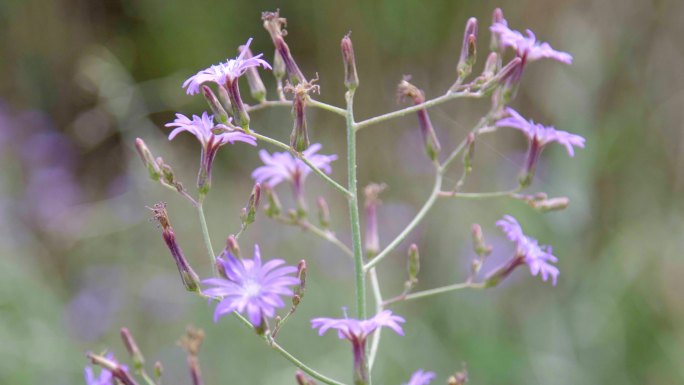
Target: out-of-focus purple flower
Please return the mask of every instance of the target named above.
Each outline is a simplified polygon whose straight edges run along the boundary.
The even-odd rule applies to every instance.
[[[337,329],[339,339],[347,339],[353,342],[358,341],[365,341],[370,334],[378,328],[385,326],[390,328],[400,335],[404,334],[400,324],[405,322],[404,318],[393,314],[390,310],[384,310],[372,318],[365,320],[346,318],[337,319],[333,318],[316,318],[311,320],[312,328],[319,328],[318,334],[322,335],[330,329]]]
[[[507,238],[517,244],[516,258],[520,258],[529,267],[530,271],[533,276],[541,275],[543,281],[547,281],[550,276],[555,287],[559,273],[559,269],[550,263],[555,263],[559,260],[552,254],[552,247],[544,245],[540,246],[536,239],[526,236],[523,232],[521,227],[515,218],[509,215],[505,215],[502,219],[496,222],[497,226],[506,234]]]
[[[558,130],[551,126],[546,126],[524,118],[518,112],[508,106],[505,111],[508,116],[497,121],[496,127],[510,127],[515,128],[523,132],[528,138],[529,145],[525,169],[521,177],[520,182],[522,186],[526,186],[530,184],[534,174],[539,157],[544,147],[549,143],[556,142],[564,146],[571,157],[574,157],[574,147],[584,148],[585,139],[581,136],[564,131]]]
[[[265,165],[259,167],[253,171],[252,177],[256,182],[269,187],[274,187],[286,179],[293,184],[297,198],[301,197],[302,185],[307,175],[312,171],[310,167],[301,160],[294,157],[288,152],[276,152],[271,155],[266,150],[260,150],[259,155]],[[316,167],[329,174],[333,171],[330,166],[331,162],[337,159],[337,155],[329,155],[315,154],[321,149],[322,145],[317,143],[312,145],[302,152],[302,156],[311,162]]]
[[[251,37],[244,46],[245,47],[235,59],[229,59],[224,63],[220,63],[200,71],[186,80],[181,87],[186,88],[187,94],[192,95],[199,93],[201,85],[206,82],[213,82],[221,86],[225,86],[227,82],[231,83],[236,79],[246,73],[249,68],[260,66],[271,70],[271,66],[264,60],[260,58],[264,55],[260,54],[250,57],[247,55],[252,39]]]
[[[200,169],[198,175],[198,186],[201,192],[205,193],[209,190],[211,183],[211,170],[218,148],[228,143],[232,144],[237,141],[244,142],[254,146],[256,145],[256,138],[243,132],[235,131],[215,134],[212,130],[217,129],[229,130],[231,128],[222,124],[214,124],[213,116],[204,111],[202,116],[193,115],[191,119],[182,114],[176,114],[176,119],[172,122],[166,124],[165,127],[175,127],[169,135],[169,140],[174,139],[181,132],[186,131],[192,134],[198,139],[202,146]]]
[[[584,148],[585,139],[581,136],[564,131],[558,130],[551,126],[546,126],[536,123],[532,120],[527,120],[512,108],[508,107],[506,109],[508,116],[496,122],[496,126],[501,127],[510,127],[518,129],[524,133],[530,141],[534,141],[538,142],[539,146],[544,146],[552,142],[557,142],[565,147],[570,157],[574,157],[574,150],[573,146]]]
[[[84,373],[86,385],[114,385],[112,372],[106,369],[102,368],[100,371],[99,376],[95,376],[94,371],[92,367],[88,365],[84,368]],[[112,353],[108,353],[106,357],[109,360],[113,362],[114,358]]]
[[[215,310],[214,315],[215,322],[222,316],[235,311],[246,314],[252,324],[256,327],[260,327],[264,318],[274,318],[276,309],[285,305],[280,296],[290,296],[294,294],[290,286],[296,285],[300,283],[299,279],[291,275],[297,272],[297,268],[293,266],[282,266],[286,261],[279,259],[273,259],[262,265],[259,247],[254,245],[254,259],[238,259],[226,250],[216,259],[222,266],[227,278],[212,278],[204,280],[202,284],[214,286],[204,290],[205,294],[222,298]]]
[[[413,373],[408,383],[403,384],[406,385],[426,385],[430,383],[435,377],[435,373],[427,371],[420,369]]]
[[[348,339],[352,344],[354,360],[354,371],[355,383],[367,383],[368,368],[365,366],[366,342],[368,337],[377,329],[381,327],[388,327],[393,330],[398,334],[403,336],[404,332],[400,324],[405,322],[405,318],[392,314],[391,310],[384,310],[369,319],[362,320],[347,318],[338,319],[330,318],[316,318],[311,320],[311,324],[314,329],[318,328],[318,334],[322,335],[331,329],[336,329],[340,339]]]
[[[515,51],[517,56],[521,58],[523,62],[530,61],[535,61],[544,58],[549,58],[563,63],[572,64],[572,56],[568,53],[554,50],[548,43],[537,41],[534,34],[530,29],[526,30],[527,37],[517,30],[511,30],[508,26],[504,18],[503,21],[494,23],[490,28],[491,32],[498,35],[498,40],[502,47],[510,47]]]

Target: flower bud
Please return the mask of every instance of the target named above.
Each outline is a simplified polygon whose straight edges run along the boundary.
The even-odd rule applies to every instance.
[[[536,138],[536,137],[529,141],[528,151],[525,166],[519,178],[519,184],[521,188],[528,187],[532,183],[536,171],[536,167],[543,148],[540,143]]]
[[[420,269],[420,261],[419,250],[416,244],[411,244],[408,250],[408,270],[409,282],[408,282],[411,286],[418,282],[417,276],[418,276]]]
[[[473,245],[473,249],[479,257],[485,257],[490,255],[493,249],[491,245],[486,244],[482,230],[480,224],[473,224],[471,228],[471,233]]]
[[[294,122],[294,126],[290,138],[290,145],[296,152],[301,152],[307,149],[310,144],[309,140],[305,113],[306,109],[306,101],[307,95],[306,91],[294,91],[294,97],[292,111]]]
[[[306,79],[291,55],[289,47],[283,38],[285,34],[282,28],[286,23],[286,19],[279,16],[279,9],[275,12],[263,12],[262,17],[264,28],[269,32],[276,49],[280,55],[284,63],[291,82],[294,84],[303,83],[307,80]]]
[[[486,289],[497,285],[512,273],[515,268],[524,264],[524,256],[516,255],[499,268],[488,274],[484,280],[483,285]]]
[[[417,111],[418,118],[425,149],[427,154],[431,160],[435,161],[441,149],[441,147],[426,109],[423,108]],[[402,99],[408,97],[412,99],[415,106],[425,102],[424,92],[408,82],[409,78],[405,77],[400,83],[398,87],[398,96]]]
[[[485,82],[489,80],[494,77],[500,65],[500,58],[498,54],[492,51],[488,56],[481,76],[483,81]]]
[[[232,112],[233,120],[236,124],[242,128],[247,133],[249,133],[249,126],[250,118],[245,107],[243,102],[241,98],[237,79],[230,81],[227,77],[226,88],[230,102]]]
[[[250,91],[252,97],[260,103],[264,101],[266,97],[266,89],[256,67],[250,67],[245,74],[246,75]],[[239,53],[246,49],[244,58],[249,59],[253,57],[251,50],[247,47],[243,46],[239,46]]]
[[[224,110],[216,96],[209,86],[203,84],[201,87],[202,94],[210,107],[217,121],[223,124],[227,124],[229,121],[228,113]]]
[[[112,376],[123,384],[126,385],[138,385],[134,378],[129,373],[126,368],[114,360],[106,357],[89,352],[86,355],[89,360],[94,364],[99,366],[108,371],[111,372]]]
[[[300,260],[297,267],[297,276],[300,282],[299,286],[295,290],[296,295],[298,296],[300,300],[304,296],[304,292],[306,288],[307,269],[307,265],[305,260]]]
[[[227,237],[226,244],[226,249],[233,255],[238,258],[242,257],[241,256],[240,248],[236,238],[235,235],[232,234]]]
[[[529,200],[528,203],[531,207],[541,212],[545,212],[556,211],[562,210],[568,207],[569,203],[569,198],[565,197],[557,197],[555,198],[539,200]]]
[[[140,370],[144,363],[144,358],[135,341],[129,330],[126,328],[121,328],[120,333],[124,344],[127,350],[133,361],[136,370]]]
[[[468,373],[464,363],[464,369],[458,372],[448,378],[447,383],[449,385],[465,385],[468,381]]]
[[[283,79],[286,73],[285,64],[279,52],[276,50],[274,54],[273,73],[276,80],[276,83],[278,98],[283,101],[286,100],[284,93],[283,84]]]
[[[170,224],[168,215],[165,203],[156,203],[151,209],[153,212],[154,219],[158,221],[162,228],[162,234],[165,242],[173,257],[185,288],[189,291],[199,291],[199,278],[187,261],[181,249],[176,240],[175,234]]]
[[[137,151],[141,158],[148,171],[150,178],[155,181],[159,181],[161,177],[162,172],[159,166],[155,160],[153,155],[145,143],[141,138],[136,138],[135,146]]]
[[[491,38],[490,46],[490,50],[497,53],[501,55],[503,51],[503,47],[501,44],[501,40],[499,34],[495,33],[492,33]],[[492,25],[499,23],[506,25],[508,24],[504,18],[502,10],[500,8],[496,8],[493,12],[492,21]]]
[[[249,198],[247,207],[243,209],[245,213],[242,221],[244,225],[248,225],[254,222],[256,214],[258,210],[261,198],[261,186],[258,182],[254,186]]]
[[[365,199],[366,232],[365,241],[365,247],[368,259],[370,259],[379,253],[379,237],[378,232],[377,209],[380,203],[379,195],[386,187],[386,185],[373,183],[365,187],[364,191]]]
[[[316,383],[314,380],[307,376],[301,371],[297,370],[295,377],[297,384],[298,385],[316,385]]]
[[[161,379],[163,371],[163,367],[161,363],[162,362],[157,361],[154,365],[154,371],[153,373],[157,383],[161,383]]]
[[[232,111],[232,107],[230,101],[230,97],[226,89],[222,84],[217,87],[218,91],[219,97],[223,107],[224,107],[224,111]]]
[[[318,197],[317,201],[318,213],[318,217],[320,226],[324,229],[328,228],[330,224],[330,214],[329,207],[327,203],[323,197]]]
[[[474,155],[475,147],[475,138],[476,138],[475,134],[471,132],[468,135],[466,139],[466,151],[464,152],[463,159],[464,171],[466,176],[472,172],[472,167]]]
[[[278,217],[282,211],[282,207],[276,194],[274,190],[270,188],[266,188],[265,190],[267,198],[267,204],[265,210],[267,217],[271,218]]]
[[[458,78],[462,80],[466,78],[471,72],[476,60],[476,49],[478,28],[477,19],[475,18],[470,18],[466,24],[463,40],[459,61],[457,67]]]
[[[344,67],[345,71],[345,76],[344,81],[345,85],[348,90],[354,90],[358,87],[359,83],[357,72],[353,47],[352,42],[350,38],[350,32],[341,41],[341,49],[343,60]]]

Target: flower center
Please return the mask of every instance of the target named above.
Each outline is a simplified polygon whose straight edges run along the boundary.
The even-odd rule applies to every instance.
[[[260,283],[252,279],[249,279],[244,282],[243,291],[244,289],[244,295],[251,298],[259,297],[261,292],[261,287]]]

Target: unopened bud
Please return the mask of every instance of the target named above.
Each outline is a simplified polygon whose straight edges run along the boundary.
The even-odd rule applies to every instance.
[[[267,217],[271,218],[278,217],[281,213],[282,207],[278,198],[274,190],[270,188],[266,188],[265,190],[267,198],[267,204],[265,208],[265,212]]]
[[[162,382],[160,381],[163,373],[163,367],[161,363],[162,362],[157,361],[154,365],[154,376],[156,380],[157,384],[158,383]]]
[[[492,52],[488,55],[482,74],[483,81],[486,81],[494,77],[500,65],[500,58],[498,54],[494,52]]]
[[[300,83],[304,83],[306,79],[294,60],[291,54],[289,47],[283,38],[285,34],[282,28],[286,23],[286,19],[280,17],[278,9],[276,12],[263,12],[262,17],[264,28],[269,32],[276,49],[279,53],[284,63],[291,82],[294,84]]]
[[[465,385],[468,381],[468,374],[467,369],[464,364],[464,369],[460,371],[449,377],[447,383],[449,385]]]
[[[234,123],[242,128],[247,133],[249,133],[249,126],[250,118],[241,98],[237,79],[230,80],[230,78],[226,78],[226,82],[225,86],[229,97],[233,119]]]
[[[503,48],[499,34],[495,33],[492,33],[491,37],[490,50],[497,53],[501,55]],[[493,12],[492,19],[492,25],[500,23],[507,26],[507,21],[506,21],[500,8],[496,8]]]
[[[236,238],[233,234],[232,234],[227,237],[226,244],[226,248],[230,253],[236,257],[240,258],[241,256],[240,248]]]
[[[492,245],[487,245],[480,225],[478,224],[473,224],[471,228],[471,237],[472,235],[473,248],[476,254],[481,257],[485,257],[490,255],[493,249]]]
[[[519,266],[525,264],[524,260],[524,256],[516,255],[499,268],[488,274],[484,280],[483,285],[486,289],[497,285],[506,278]]]
[[[356,67],[355,58],[352,42],[350,38],[350,34],[347,34],[341,41],[341,49],[343,60],[344,67],[345,71],[345,75],[344,82],[347,89],[351,90],[355,90],[359,85],[359,81]]]
[[[467,177],[472,171],[472,167],[474,155],[475,147],[475,141],[476,137],[474,133],[470,132],[466,139],[466,150],[463,156],[463,162],[465,174]]]
[[[130,332],[127,328],[121,328],[120,333],[121,337],[126,348],[133,361],[135,369],[137,370],[141,369],[144,363],[144,358],[133,337]]]
[[[202,85],[201,88],[202,94],[210,107],[217,121],[223,124],[227,124],[229,120],[228,114],[221,105],[218,99],[210,87],[206,85]]]
[[[93,364],[97,365],[110,372],[114,378],[120,382],[125,385],[138,385],[138,384],[125,367],[121,365],[112,358],[99,355],[90,352],[85,355]]]
[[[366,232],[365,241],[365,247],[368,259],[370,259],[379,253],[379,236],[378,229],[377,208],[382,203],[378,196],[386,187],[386,185],[372,183],[365,187],[364,191],[365,199]]]
[[[540,142],[534,137],[529,143],[526,162],[521,174],[519,178],[519,184],[521,188],[528,187],[532,182],[534,178],[536,171],[536,167],[538,163],[539,158],[543,149]]]
[[[304,296],[304,294],[306,287],[307,269],[307,265],[305,260],[300,260],[297,267],[297,276],[300,282],[299,286],[297,287],[296,292],[300,299]]]
[[[569,203],[569,198],[565,197],[558,197],[554,198],[541,200],[532,200],[528,201],[528,204],[535,209],[541,212],[545,212],[556,211],[562,210],[568,207]]]
[[[155,181],[159,181],[161,177],[162,172],[153,155],[145,143],[141,138],[136,138],[135,146],[137,151],[141,158],[148,171],[150,178]]]
[[[468,76],[471,72],[476,60],[476,51],[478,27],[477,20],[476,18],[470,18],[466,24],[463,40],[459,61],[457,67],[458,78],[462,80]]]
[[[230,97],[224,85],[220,85],[216,88],[218,89],[218,94],[223,107],[224,107],[224,111],[232,111],[232,107],[230,101]]]
[[[303,372],[298,370],[296,373],[295,377],[297,384],[298,385],[316,385],[316,382],[312,379],[304,374]]]
[[[249,198],[247,207],[242,210],[244,210],[243,225],[248,225],[254,222],[256,214],[258,210],[261,198],[261,186],[258,182],[254,186]]]
[[[276,50],[274,54],[273,73],[276,78],[277,79],[282,80],[284,77],[286,73],[286,69],[284,61],[278,50]]]
[[[256,67],[251,67],[247,69],[245,74],[247,78],[251,96],[260,103],[264,101],[266,97],[266,89]],[[253,57],[251,50],[247,47],[243,46],[238,47],[241,54],[243,50],[246,50],[244,57],[247,60]]]
[[[414,284],[418,281],[417,277],[419,273],[420,269],[420,259],[419,252],[418,248],[416,244],[411,244],[408,250],[408,269],[409,283]]]
[[[308,135],[307,124],[305,113],[306,109],[306,101],[307,95],[306,91],[294,91],[294,98],[292,108],[292,113],[294,122],[294,126],[290,138],[290,145],[296,152],[301,152],[307,149],[310,144]]]
[[[185,288],[189,291],[199,291],[199,278],[187,261],[180,247],[177,242],[173,228],[171,227],[165,203],[159,203],[154,205],[151,209],[153,212],[154,218],[161,224],[163,238],[173,257]]]
[[[158,166],[161,171],[161,179],[166,183],[173,186],[176,182],[175,175],[172,168],[167,164],[164,161],[161,157],[157,157],[156,162]]]
[[[324,229],[328,228],[330,224],[330,214],[329,207],[326,201],[323,197],[318,197],[317,201],[318,213],[318,217],[320,226]]]
[[[428,114],[427,110],[423,108],[417,111],[418,120],[425,149],[427,154],[431,160],[435,161],[441,149],[440,145]],[[408,97],[412,99],[415,106],[425,102],[425,97],[423,91],[419,89],[415,86],[408,82],[409,77],[405,77],[400,83],[398,87],[398,94],[401,99]]]

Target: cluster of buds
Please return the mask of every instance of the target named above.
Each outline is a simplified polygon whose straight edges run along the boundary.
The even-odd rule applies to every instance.
[[[185,192],[183,185],[178,181],[172,168],[160,157],[155,157],[141,138],[136,138],[135,146],[140,157],[148,171],[149,177],[154,181],[156,181],[171,187],[181,193]]]

